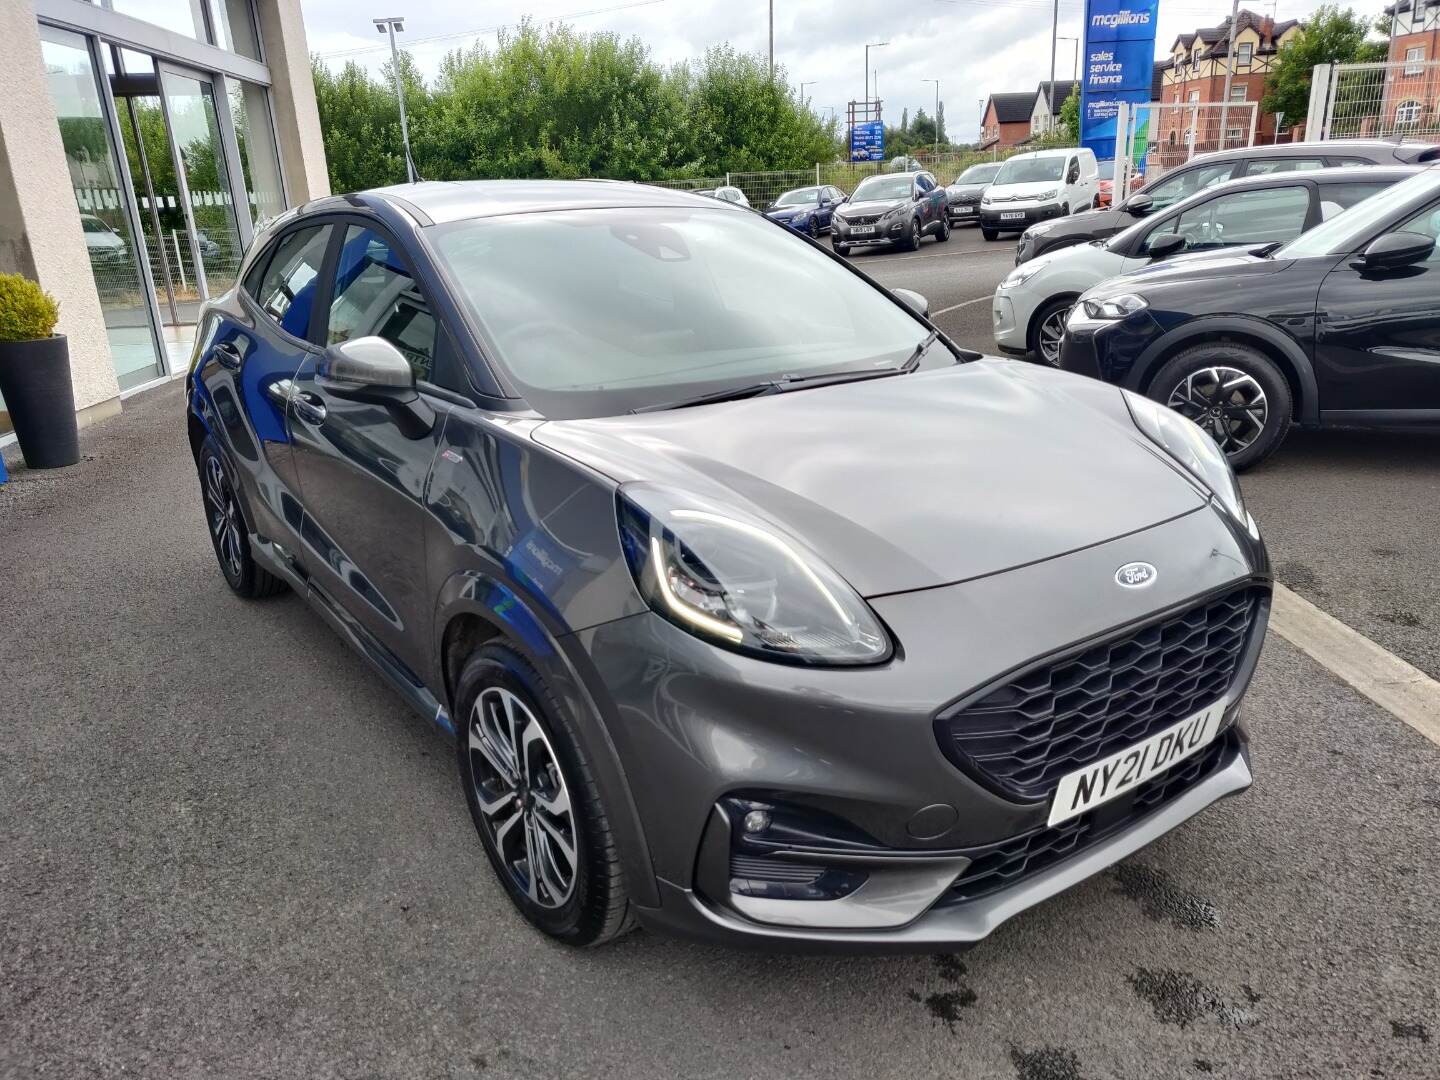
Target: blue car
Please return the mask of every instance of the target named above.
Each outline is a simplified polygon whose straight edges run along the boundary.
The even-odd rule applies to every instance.
[[[766,213],[768,217],[814,237],[830,230],[834,209],[846,201],[848,197],[837,188],[827,185],[820,185],[791,190],[780,195]]]

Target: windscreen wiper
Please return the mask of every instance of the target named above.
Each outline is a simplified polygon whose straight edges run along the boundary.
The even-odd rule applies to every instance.
[[[745,399],[780,392],[782,388],[778,380],[770,380],[705,393],[673,401],[640,406],[630,410],[632,414],[671,410],[725,401]]]

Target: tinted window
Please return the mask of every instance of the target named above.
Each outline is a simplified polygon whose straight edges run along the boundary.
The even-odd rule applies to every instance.
[[[263,310],[288,333],[297,338],[306,338],[319,275],[330,233],[329,226],[315,226],[290,232],[280,240],[260,281],[254,298]]]
[[[1430,237],[1434,239],[1440,239],[1440,206],[1432,206],[1405,221],[1392,231],[1402,231]],[[1440,261],[1440,246],[1436,247],[1426,261],[1432,264]]]
[[[1325,159],[1319,158],[1286,157],[1282,158],[1250,161],[1245,176],[1262,175],[1284,172],[1314,170],[1326,167]]]
[[[354,224],[347,228],[337,265],[326,340],[329,345],[374,334],[393,343],[410,361],[417,379],[430,380],[436,345],[436,322],[430,307],[401,259],[378,232]]]
[[[1241,191],[1218,196],[1179,214],[1151,232],[1145,242],[1145,250],[1160,236],[1177,232],[1187,239],[1185,250],[1192,251],[1238,244],[1269,243],[1293,239],[1303,231],[1310,206],[1310,190],[1302,186]]]
[[[1388,182],[1369,183],[1328,184],[1321,187],[1319,192],[1322,222],[1368,198],[1389,186]]]
[[[927,193],[935,189],[935,183],[928,175],[923,173],[916,176],[916,183],[920,191]]]
[[[1151,198],[1154,209],[1163,209],[1203,189],[1231,178],[1236,168],[1236,162],[1226,162],[1187,170],[1181,173],[1165,177],[1144,189]]]

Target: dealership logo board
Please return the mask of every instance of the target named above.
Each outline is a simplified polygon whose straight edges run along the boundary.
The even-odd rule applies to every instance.
[[[884,161],[884,130],[883,123],[879,121],[855,123],[851,131],[851,161]]]
[[[1123,101],[1133,106],[1149,102],[1152,83],[1156,26],[1158,19],[1158,0],[1087,0],[1084,72],[1081,87],[1081,144],[1093,150],[1098,160],[1112,160],[1116,154],[1118,104]],[[1144,122],[1136,131],[1135,150],[1137,164],[1143,169],[1146,135]]]

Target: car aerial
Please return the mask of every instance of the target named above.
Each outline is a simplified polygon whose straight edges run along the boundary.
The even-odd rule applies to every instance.
[[[765,215],[771,219],[814,237],[831,229],[833,211],[846,201],[846,196],[839,189],[829,185],[819,185],[787,191],[778,197]]]
[[[1007,159],[982,196],[980,206],[981,231],[985,240],[994,241],[1001,232],[1021,232],[1036,222],[1068,215],[1075,211],[1092,207],[1098,195],[1098,165],[1093,151],[1089,147],[1024,152]]]
[[[1431,167],[1333,217],[1283,246],[1239,251],[1142,270],[1107,282],[1084,294],[1070,313],[1060,366],[1124,386],[1190,416],[1213,436],[1237,469],[1254,465],[1276,450],[1294,421],[1307,426],[1356,425],[1440,426],[1440,265],[1434,241],[1440,227],[1440,167]]]
[[[846,204],[832,212],[833,249],[843,257],[855,246],[877,244],[894,244],[910,250],[917,250],[924,235],[933,235],[938,242],[949,240],[951,228],[946,208],[946,194],[928,171],[870,175],[859,183]]]
[[[1236,178],[1277,171],[1302,170],[1351,165],[1401,165],[1428,162],[1440,155],[1440,148],[1429,144],[1374,140],[1335,141],[1254,146],[1200,155],[1160,176],[1114,206],[1076,214],[1027,228],[1017,244],[1016,265],[1059,247],[1104,239],[1134,224],[1139,218],[1167,207],[1208,186]]]
[[[948,212],[952,225],[970,222],[978,222],[980,199],[1001,167],[1002,162],[981,162],[965,169],[946,190]]]
[[[1177,255],[1188,259],[1229,246],[1274,244],[1285,241],[1421,170],[1421,166],[1353,167],[1259,175],[1215,185],[1140,221],[1107,240],[1062,248],[1019,265],[1000,283],[992,300],[992,322],[997,346],[1004,352],[1057,364],[1069,309],[1083,292],[1111,278]]]
[[[452,743],[464,798],[496,878],[535,928],[572,945],[598,944],[639,923],[721,941],[844,949],[954,949],[1143,846],[1252,780],[1241,703],[1265,634],[1272,580],[1265,549],[1225,459],[1190,421],[1112,385],[962,351],[926,321],[920,297],[892,294],[818,245],[739,209],[681,192],[596,180],[420,183],[309,202],[258,235],[232,289],[204,307],[187,389],[187,422],[213,547],[228,588],[248,599],[294,589]],[[306,722],[348,723],[306,697]]]

